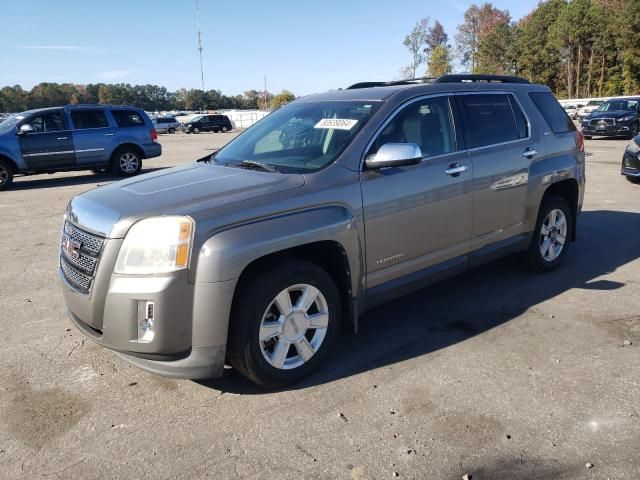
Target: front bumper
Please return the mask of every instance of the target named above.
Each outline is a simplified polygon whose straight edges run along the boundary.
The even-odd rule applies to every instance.
[[[625,150],[622,161],[621,174],[625,176],[636,178],[640,178],[640,152],[630,152],[629,150]]]
[[[600,127],[584,124],[581,127],[581,131],[583,135],[592,136],[614,137],[629,136],[631,129],[631,123],[627,124],[622,124],[608,125],[604,127]]]

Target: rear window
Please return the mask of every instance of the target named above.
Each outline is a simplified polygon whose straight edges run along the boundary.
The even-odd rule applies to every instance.
[[[112,110],[112,114],[114,117],[116,122],[119,127],[128,127],[143,126],[144,122],[143,118],[138,113],[134,111],[122,110]]]
[[[560,105],[553,95],[549,92],[530,92],[529,95],[536,106],[547,122],[552,131],[557,134],[558,134],[577,130],[573,122],[568,116],[565,111]]]
[[[102,110],[77,110],[71,112],[71,116],[75,129],[81,129],[102,128],[109,127],[108,122],[104,113]]]
[[[508,95],[502,94],[480,94],[458,96],[464,116],[464,132],[467,148],[475,148],[508,142],[517,140],[526,136],[526,122],[519,128],[516,122],[513,109]]]

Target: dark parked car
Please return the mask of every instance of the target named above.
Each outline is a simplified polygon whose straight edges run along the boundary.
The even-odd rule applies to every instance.
[[[226,132],[233,129],[230,119],[224,115],[217,114],[215,115],[197,115],[184,124],[184,131],[187,133],[197,133],[211,131],[216,133],[220,132]]]
[[[69,106],[32,110],[12,115],[0,123],[0,190],[8,188],[16,174],[26,175],[76,170],[113,171],[122,176],[131,176],[140,172],[143,159],[161,156],[161,146],[157,142],[157,134],[150,119],[144,111],[135,107],[96,105],[67,105]]]
[[[636,98],[617,98],[611,99],[603,103],[592,113],[583,118],[582,131],[584,138],[589,139],[595,136],[620,137],[634,138],[640,130],[639,124],[640,120],[639,105],[640,107],[640,97]]]
[[[640,136],[636,136],[631,143],[627,146],[623,155],[621,174],[625,176],[630,181],[634,183],[640,183]]]

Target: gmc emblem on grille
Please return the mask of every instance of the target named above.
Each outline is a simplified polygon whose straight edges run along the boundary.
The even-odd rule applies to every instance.
[[[79,254],[81,246],[81,243],[65,235],[62,241],[62,248],[68,257],[73,258],[79,258]]]

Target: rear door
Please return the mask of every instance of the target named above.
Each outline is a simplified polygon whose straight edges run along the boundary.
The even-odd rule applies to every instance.
[[[73,140],[64,111],[61,109],[36,115],[21,123],[19,127],[26,124],[32,125],[33,132],[19,134],[18,142],[22,156],[29,170],[53,170],[59,168],[70,168],[76,165]]]
[[[78,167],[87,166],[103,165],[109,162],[109,158],[114,148],[117,141],[116,136],[116,130],[113,125],[109,123],[106,113],[104,109],[72,109],[70,112],[73,130],[73,138]]]
[[[463,127],[465,143],[473,162],[474,170],[474,208],[471,250],[476,250],[498,242],[505,242],[497,245],[507,246],[510,241],[516,242],[528,229],[525,219],[529,169],[531,163],[545,154],[545,145],[539,131],[532,132],[530,124],[515,96],[510,93],[489,93],[473,94],[469,93],[456,96]]]

